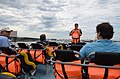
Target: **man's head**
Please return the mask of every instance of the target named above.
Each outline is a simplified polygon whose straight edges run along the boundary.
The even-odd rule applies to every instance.
[[[14,31],[9,29],[11,28],[7,27],[3,27],[0,31],[1,31],[1,35],[4,36],[5,36],[9,37],[11,32]]]
[[[96,30],[97,34],[97,38],[102,37],[102,39],[111,39],[113,37],[113,33],[114,34],[112,25],[108,24],[110,23],[105,22],[104,23],[100,23],[102,24],[97,25]]]
[[[46,35],[45,34],[41,34],[40,36],[40,40],[43,41],[47,40],[46,39]]]
[[[78,29],[78,23],[75,23],[75,29]]]

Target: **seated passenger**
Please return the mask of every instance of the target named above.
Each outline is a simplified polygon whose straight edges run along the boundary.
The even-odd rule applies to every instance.
[[[84,45],[83,47],[79,52],[79,53],[82,57],[83,59],[88,57],[88,55],[92,52],[120,52],[120,44],[119,43],[115,43],[111,40],[109,39],[112,39],[114,34],[114,31],[113,26],[106,22],[100,24],[98,24],[96,28],[97,40],[97,41],[90,43]]]
[[[10,30],[9,27],[5,27],[0,30],[1,31],[0,42],[0,53],[4,53],[8,55],[18,54],[16,50],[15,49],[11,47],[11,42],[9,41],[10,33],[14,30]],[[36,69],[36,65],[34,64],[33,60],[29,60],[31,57],[28,52],[27,54],[23,52],[20,52],[20,55],[16,58],[19,58],[21,63],[21,67],[25,70],[26,70],[26,72],[29,71],[28,72],[32,70],[33,68]],[[28,70],[25,69],[29,68],[29,70]],[[7,63],[7,60],[6,61]],[[10,63],[9,62],[9,64],[10,64]],[[22,63],[23,63],[23,64],[22,65]],[[14,63],[14,65],[15,65],[15,64]],[[30,68],[30,66],[31,66],[31,67]],[[23,68],[24,67],[26,68]]]
[[[48,45],[48,41],[46,39],[46,35],[45,34],[41,34],[40,37],[40,41],[36,42],[39,43],[45,46]]]
[[[11,42],[9,41],[10,35],[10,33],[14,30],[10,30],[9,27],[4,27],[1,29],[0,42],[0,47],[8,47],[8,48],[12,50],[10,51],[14,51],[10,53],[12,54],[16,54],[16,53],[15,49],[11,47]],[[1,51],[0,50],[0,52],[1,52]]]

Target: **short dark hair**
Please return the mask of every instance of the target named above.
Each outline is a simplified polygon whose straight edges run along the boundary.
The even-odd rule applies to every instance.
[[[102,23],[98,25],[97,25],[96,29],[97,33],[100,32],[100,37],[101,35],[103,39],[111,39],[112,38],[114,33],[113,30],[113,26],[106,22]]]
[[[78,23],[75,23],[75,25],[78,25]]]
[[[46,35],[45,34],[41,34],[40,37],[41,42],[42,41],[46,40]]]

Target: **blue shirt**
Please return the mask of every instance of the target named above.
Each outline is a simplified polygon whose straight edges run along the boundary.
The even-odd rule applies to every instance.
[[[79,54],[80,54],[82,58],[87,58],[90,53],[93,52],[120,52],[120,44],[112,42],[111,40],[98,40],[95,42],[89,43],[84,46],[83,47],[80,51]]]
[[[10,47],[10,43],[8,38],[4,36],[0,36],[0,47]]]
[[[5,36],[0,36],[0,47],[11,47],[10,44],[9,39]],[[0,49],[0,54],[2,52]]]

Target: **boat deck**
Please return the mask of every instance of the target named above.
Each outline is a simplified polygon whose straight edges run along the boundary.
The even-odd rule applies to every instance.
[[[53,70],[52,65],[50,65],[47,67],[49,67],[47,72],[46,74],[46,70],[47,66],[46,65],[41,64],[37,65],[36,75],[31,77],[34,79],[55,79]],[[28,77],[28,79],[29,79],[29,78]]]

